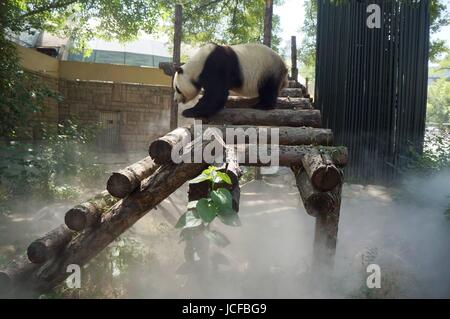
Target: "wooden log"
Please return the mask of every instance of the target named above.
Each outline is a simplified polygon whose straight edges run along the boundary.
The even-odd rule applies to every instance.
[[[224,109],[210,118],[203,118],[203,123],[208,124],[235,125],[250,125],[273,126],[283,126],[298,127],[303,126],[321,128],[321,116],[319,110],[291,110],[279,109],[267,110],[245,109]]]
[[[162,164],[171,162],[171,156],[173,147],[179,143],[186,143],[191,140],[191,134],[189,129],[184,127],[179,127],[156,140],[151,143],[149,147],[149,154],[156,164],[160,165]]]
[[[174,22],[174,26],[173,47],[173,58],[172,60],[175,67],[180,67],[181,51],[182,25],[182,4],[175,4]],[[170,112],[170,129],[172,130],[178,127],[178,103],[174,100],[172,100]]]
[[[272,37],[272,29],[273,9],[273,0],[265,0],[265,10],[264,21],[263,40],[263,44],[269,47],[271,47]]]
[[[313,109],[313,108],[309,99],[303,98],[281,97],[280,96],[277,100],[276,108],[281,109]]]
[[[348,152],[346,147],[319,146],[303,145],[295,146],[279,145],[275,146],[269,145],[256,145],[234,145],[238,159],[239,164],[249,166],[271,166],[269,165],[285,166],[289,167],[296,164],[302,164],[301,160],[304,155],[311,152],[316,152],[318,147],[321,152],[329,154],[336,166],[343,167],[347,164]],[[186,150],[179,160],[186,163],[193,162],[196,160],[192,151]],[[261,158],[262,155],[269,156],[275,151],[273,150],[278,150],[278,163],[266,162],[264,158]],[[224,163],[225,159],[221,159],[217,155],[210,164]],[[203,148],[210,142],[204,141]]]
[[[323,269],[326,271],[333,268],[338,235],[338,230],[340,214],[341,198],[342,185],[340,184],[336,186],[337,187],[328,193],[333,197],[334,207],[331,212],[325,215],[316,216],[313,254],[313,267],[317,269]]]
[[[329,154],[318,152],[320,151],[314,150],[316,151],[305,154],[302,158],[302,162],[303,166],[311,181],[312,185],[316,188],[321,191],[328,191],[334,189],[337,185],[342,183],[342,174],[340,170],[335,166]]]
[[[296,36],[291,36],[291,81],[292,79],[294,83],[298,83],[298,78],[297,59],[297,47]],[[288,86],[291,87],[291,85]]]
[[[76,231],[81,231],[89,227],[93,227],[99,225],[103,213],[104,213],[120,199],[113,196],[107,191],[103,191],[85,202],[72,208],[66,212],[65,217],[65,223],[69,229]]]
[[[124,199],[115,204],[103,217],[102,222],[98,227],[87,230],[81,233],[69,243],[69,245],[54,258],[45,263],[33,272],[29,279],[24,285],[28,289],[40,292],[47,292],[65,279],[70,274],[66,272],[68,264],[76,264],[81,267],[94,257],[115,239],[130,227],[138,220],[167,197],[184,183],[198,175],[208,166],[204,164],[168,164],[160,167],[155,173],[142,182],[141,189],[137,190]]]
[[[296,88],[286,88],[282,89],[279,95],[281,97],[295,97],[299,98],[303,97],[303,94],[302,89]]]
[[[125,197],[138,187],[140,186],[141,181],[149,176],[156,171],[158,165],[156,165],[151,157],[147,155],[147,157],[117,172],[113,172],[109,179],[108,179],[106,188],[111,195],[118,198],[123,198]]]
[[[203,132],[210,128],[219,129],[224,139],[227,144],[249,144],[251,138],[253,143],[261,141],[261,136],[266,139],[264,143],[272,144],[272,132],[274,135],[277,129],[278,131],[278,140],[277,144],[282,145],[319,145],[328,146],[333,144],[333,134],[330,129],[303,127],[258,127],[241,125],[237,126],[205,125],[201,126]],[[194,131],[193,126],[191,126],[190,129],[193,137]]]
[[[304,206],[307,213],[312,216],[315,217],[328,214],[332,212],[336,204],[333,197],[330,192],[322,192],[316,189],[312,184],[307,174],[303,168],[293,168],[292,169],[296,178],[296,183]]]
[[[40,238],[31,243],[28,247],[27,252],[28,259],[33,263],[43,263],[50,259],[63,249],[70,241],[74,237],[74,232],[69,229],[66,225],[60,225],[60,226],[51,231]]]

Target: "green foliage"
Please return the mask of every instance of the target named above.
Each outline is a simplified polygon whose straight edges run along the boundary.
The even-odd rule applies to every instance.
[[[188,211],[180,217],[175,227],[182,229],[181,234],[182,240],[191,240],[198,235],[202,235],[210,241],[220,246],[226,246],[229,242],[225,235],[210,229],[210,225],[216,217],[227,225],[240,227],[241,223],[237,213],[233,210],[232,203],[232,195],[228,189],[221,187],[214,187],[220,184],[232,184],[231,180],[228,174],[218,171],[216,167],[211,166],[206,169],[197,177],[189,183],[199,183],[206,182],[210,183],[211,187],[208,197],[199,199],[188,204]]]
[[[427,109],[427,122],[438,123],[436,124],[449,123],[450,121],[450,82],[445,78],[441,78],[436,80],[428,86]]]
[[[82,271],[82,283],[80,289],[69,289],[65,283],[61,284],[50,293],[42,295],[40,299],[75,298],[118,298],[123,296],[131,284],[131,279],[132,273],[130,269],[135,266],[143,267],[148,266],[151,262],[153,257],[146,246],[141,242],[129,236],[121,236],[116,240],[89,263]]]
[[[183,41],[191,44],[211,42],[215,42],[225,44],[232,44],[254,42],[262,42],[263,36],[265,5],[265,0],[228,0],[222,1],[200,0],[193,1],[183,1]],[[277,50],[281,40],[279,36],[280,26],[280,17],[274,14],[272,22],[272,48]],[[274,5],[279,5],[283,1],[274,1]],[[171,30],[166,30],[171,35]]]
[[[411,150],[411,160],[407,168],[409,172],[412,170],[419,174],[429,175],[431,173],[435,173],[450,168],[450,136],[448,128],[440,127],[438,128],[428,128],[424,140],[424,146],[422,154],[417,153],[412,147]]]
[[[67,185],[67,180],[71,178],[80,177],[89,175],[91,181],[96,180],[104,170],[98,165],[96,174],[92,168],[96,159],[89,149],[89,145],[94,139],[96,127],[78,125],[75,120],[69,120],[65,123],[53,128],[42,123],[41,130],[43,140],[38,142],[12,141],[0,146],[0,199],[3,209],[7,208],[10,202],[23,197],[36,196],[46,199],[75,199],[81,190]]]

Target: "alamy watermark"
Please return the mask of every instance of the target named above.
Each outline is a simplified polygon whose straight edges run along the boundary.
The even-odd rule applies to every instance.
[[[172,148],[171,158],[174,163],[200,163],[204,162],[212,164],[226,162],[226,151],[227,147],[234,147],[236,158],[239,163],[279,166],[279,128],[253,127],[208,127],[204,128],[201,121],[196,121],[193,127],[193,133],[186,136]]]

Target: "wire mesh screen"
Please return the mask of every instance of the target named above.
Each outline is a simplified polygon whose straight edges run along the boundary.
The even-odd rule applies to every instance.
[[[342,1],[318,0],[316,80],[315,95],[316,107],[321,110],[324,124],[334,131],[336,144],[346,145],[349,149],[350,163],[345,175],[359,182],[392,182],[399,176],[412,151],[421,152],[425,127],[426,100],[428,69],[429,15],[428,0],[380,0]],[[380,24],[372,24],[378,17]]]

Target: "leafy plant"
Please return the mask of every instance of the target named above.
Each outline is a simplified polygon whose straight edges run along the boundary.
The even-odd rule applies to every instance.
[[[229,185],[232,183],[230,177],[226,173],[218,171],[217,167],[211,166],[201,173],[197,178],[193,179],[190,183],[210,183],[210,190],[207,197],[188,203],[188,210],[179,219],[175,227],[182,229],[181,234],[182,240],[191,240],[195,237],[201,235],[218,246],[223,247],[229,244],[229,240],[221,233],[215,230],[211,230],[210,226],[216,217],[224,224],[232,226],[240,226],[241,223],[237,213],[232,206],[232,196],[229,190],[223,187],[216,187],[224,183]]]

